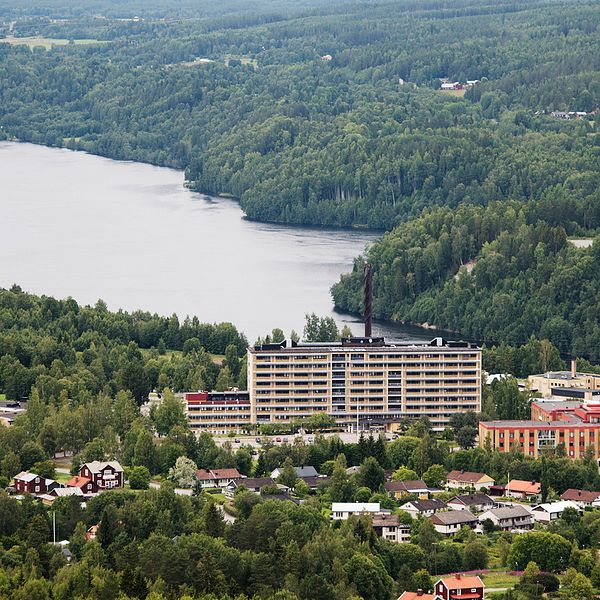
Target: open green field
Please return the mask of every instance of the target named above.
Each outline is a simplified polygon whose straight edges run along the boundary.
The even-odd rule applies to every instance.
[[[505,571],[499,571],[497,572],[492,572],[482,575],[481,577],[487,588],[512,588],[515,584],[519,582],[519,577],[511,574]]]
[[[33,36],[31,37],[10,37],[0,39],[0,43],[6,43],[17,46],[18,45],[26,45],[32,49],[36,47],[43,47],[47,50],[49,50],[54,46],[61,46],[70,44],[79,45],[102,44],[109,42],[93,39],[75,39],[77,40],[47,38],[39,36]]]
[[[6,398],[5,394],[0,394],[0,401],[5,401],[6,399]]]
[[[439,91],[447,95],[452,96],[459,98],[465,97],[464,96],[466,92],[466,89],[463,89],[459,90],[441,90]]]
[[[58,482],[61,483],[65,483],[70,480],[73,476],[69,473],[65,473],[57,472],[56,471],[54,479]]]

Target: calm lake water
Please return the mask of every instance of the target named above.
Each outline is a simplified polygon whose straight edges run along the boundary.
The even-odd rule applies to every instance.
[[[329,289],[341,273],[351,269],[353,259],[378,237],[375,233],[289,227],[258,223],[245,219],[236,201],[205,196],[183,188],[183,172],[139,163],[116,161],[84,153],[20,143],[0,142],[0,288],[16,283],[28,291],[62,298],[71,296],[84,305],[103,298],[111,309],[142,309],[161,314],[196,315],[203,322],[231,321],[252,340],[276,327],[302,332],[305,312],[334,316],[341,326],[347,322],[358,335],[363,328],[354,317],[334,313]],[[397,338],[434,337],[428,331],[375,324],[374,334]]]

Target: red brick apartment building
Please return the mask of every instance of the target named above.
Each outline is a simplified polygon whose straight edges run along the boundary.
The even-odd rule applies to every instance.
[[[531,410],[531,420],[514,420],[481,422],[479,426],[479,445],[484,448],[488,442],[494,448],[502,452],[508,452],[515,449],[529,456],[536,458],[547,449],[553,449],[560,445],[564,446],[566,456],[573,460],[583,458],[587,450],[591,448],[596,459],[600,458],[600,403],[565,400],[539,400],[532,403]]]

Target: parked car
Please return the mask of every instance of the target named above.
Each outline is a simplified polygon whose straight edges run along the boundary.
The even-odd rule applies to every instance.
[[[260,437],[256,437],[255,440],[255,441],[257,444],[261,444],[262,442],[261,438]]]
[[[240,443],[241,443],[240,439],[236,438],[235,437],[234,442],[239,444]]]
[[[282,439],[281,437],[277,437],[276,440],[276,442],[280,443],[281,441],[282,443]]]

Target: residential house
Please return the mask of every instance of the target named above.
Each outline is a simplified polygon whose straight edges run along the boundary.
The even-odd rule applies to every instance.
[[[453,489],[472,488],[478,491],[484,488],[488,488],[494,485],[496,481],[484,473],[464,471],[460,470],[453,470],[447,474],[447,487]]]
[[[453,535],[459,531],[464,526],[474,528],[477,523],[477,517],[467,510],[463,510],[459,511],[454,511],[440,512],[435,514],[430,517],[436,531],[444,535]]]
[[[441,89],[444,90],[459,90],[463,89],[463,85],[459,82],[449,82],[445,83],[441,83]]]
[[[398,516],[389,514],[382,513],[374,515],[372,524],[373,528],[379,537],[393,542],[400,543],[409,542],[411,535],[411,525],[407,524],[401,523]]]
[[[297,477],[301,479],[319,477],[319,474],[316,469],[312,466],[302,466],[298,467],[295,467]],[[277,468],[273,470],[270,476],[274,479],[276,479],[282,474],[283,468]]]
[[[485,592],[485,587],[483,582],[479,576],[468,576],[457,573],[455,574],[443,577],[436,582],[434,589],[434,600],[483,600]]]
[[[96,493],[110,489],[118,488],[122,488],[124,484],[124,471],[118,461],[92,461],[83,465],[80,470],[79,476],[89,480],[85,487],[85,489],[81,487],[83,494]]]
[[[479,521],[482,523],[488,519],[496,526],[504,530],[516,530],[531,529],[533,526],[533,517],[531,513],[525,506],[518,505],[512,506],[503,506],[486,511],[479,516]]]
[[[430,490],[425,482],[418,480],[408,480],[404,481],[389,481],[384,484],[385,489],[392,498],[399,499],[414,494],[424,499],[429,498]]]
[[[588,506],[592,506],[596,503],[600,503],[600,492],[575,489],[568,489],[560,496],[560,500],[571,501],[577,504],[580,508],[584,508]]]
[[[540,482],[519,480],[510,480],[506,486],[505,490],[505,494],[510,497],[526,500],[535,501],[540,499],[541,495],[541,486]]]
[[[87,541],[92,541],[96,539],[98,530],[99,528],[99,524],[95,524],[88,528],[87,532],[86,533],[86,537]]]
[[[46,493],[57,487],[61,487],[59,483],[51,479],[46,478],[34,473],[23,471],[14,476],[14,486],[17,493],[28,493],[33,495]]]
[[[481,512],[493,508],[495,504],[494,500],[486,494],[481,492],[463,495],[458,495],[449,500],[447,504],[448,508],[452,510],[469,510],[473,512]]]
[[[242,486],[248,490],[258,494],[261,488],[268,486],[273,486],[277,485],[274,479],[270,477],[258,477],[256,478],[246,478],[231,480],[224,489],[224,496],[232,497],[238,487]]]
[[[329,476],[321,475],[316,477],[307,477],[301,478],[303,482],[307,485],[310,490],[316,490],[325,486],[329,483],[330,479]]]
[[[238,483],[243,479],[243,477],[236,468],[226,468],[224,469],[199,469],[195,474],[195,478],[199,483],[202,488],[226,488],[230,482],[234,481]]]
[[[418,500],[410,501],[402,505],[401,509],[409,513],[414,518],[420,515],[421,516],[428,517],[442,510],[446,510],[447,506],[445,502],[437,499],[427,499],[425,500]]]
[[[381,511],[380,503],[371,503],[357,502],[353,503],[333,502],[331,509],[331,518],[334,520],[347,520],[350,516],[355,515],[380,513]]]
[[[398,599],[399,600],[434,600],[434,595],[432,594],[426,593],[422,590],[417,590],[416,592],[404,591]]]
[[[575,509],[578,513],[582,510],[576,503],[568,500],[562,500],[556,502],[540,504],[532,509],[532,515],[535,521],[545,523],[549,523],[561,517],[564,510],[568,508]]]
[[[89,496],[93,494],[93,485],[91,479],[77,475],[68,480],[65,485],[67,489],[76,488],[80,490],[84,496]]]

